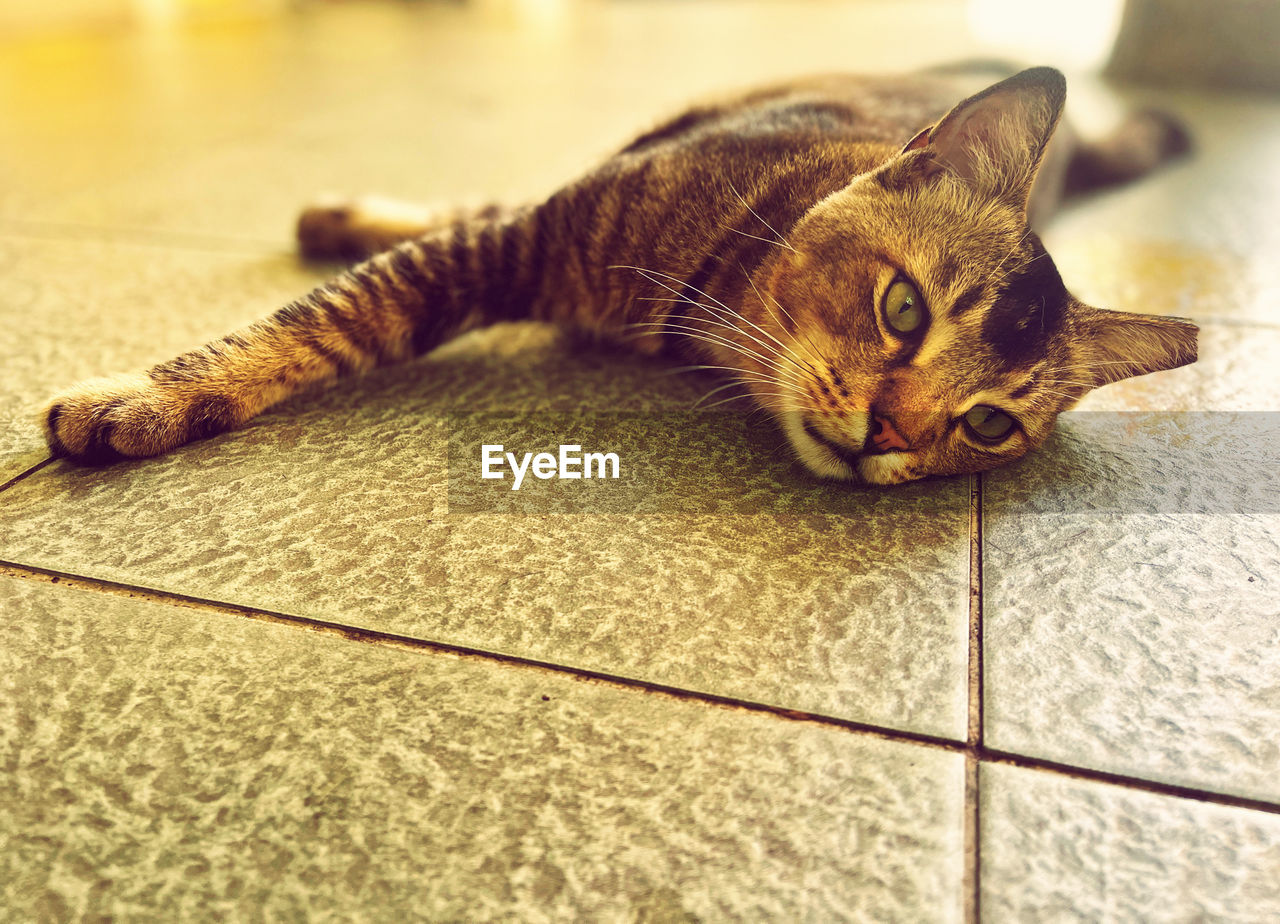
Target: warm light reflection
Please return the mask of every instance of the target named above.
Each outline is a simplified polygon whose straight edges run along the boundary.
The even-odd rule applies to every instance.
[[[133,11],[139,23],[145,27],[153,28],[168,25],[175,21],[178,17],[180,12],[180,0],[133,0]]]
[[[563,31],[569,19],[570,9],[577,0],[472,0],[470,5],[489,21],[518,26],[536,33],[553,34]]]
[[[969,22],[973,33],[979,40],[1003,50],[1018,60],[1030,60],[1072,68],[1092,68],[1103,64],[1119,30],[1123,0],[1047,0],[1030,4],[1024,0],[969,0]]]
[[[155,29],[182,23],[211,23],[262,19],[287,13],[291,6],[290,0],[128,0],[135,21],[144,28]]]

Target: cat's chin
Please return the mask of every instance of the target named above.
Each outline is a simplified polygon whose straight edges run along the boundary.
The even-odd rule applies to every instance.
[[[861,481],[860,477],[852,461],[844,459],[840,455],[811,435],[801,412],[788,409],[778,416],[779,423],[797,456],[809,471],[820,478],[847,481]]]
[[[912,472],[904,453],[895,452],[883,453],[839,452],[824,440],[815,437],[806,425],[803,415],[797,411],[789,410],[780,415],[779,420],[782,428],[797,456],[809,471],[819,478],[875,485],[891,485],[911,480],[917,476]],[[864,418],[862,425],[864,434],[868,424]]]
[[[917,479],[921,476],[912,470],[906,454],[901,452],[889,452],[863,456],[859,461],[859,473],[864,483],[878,485],[894,485]]]

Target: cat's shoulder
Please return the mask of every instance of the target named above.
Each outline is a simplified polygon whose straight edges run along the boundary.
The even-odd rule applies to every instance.
[[[848,141],[899,142],[919,128],[935,120],[961,99],[1013,69],[996,62],[968,62],[897,74],[823,73],[706,97],[636,138],[623,153],[639,153],[661,145],[681,145],[702,142],[710,138],[817,138]]]

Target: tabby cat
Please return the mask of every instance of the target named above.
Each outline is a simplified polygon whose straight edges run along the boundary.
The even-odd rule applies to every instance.
[[[983,470],[1018,458],[1044,440],[1059,413],[1097,386],[1195,361],[1197,327],[1183,320],[1098,310],[1072,298],[1032,227],[1061,196],[1137,177],[1187,147],[1177,125],[1155,113],[1138,113],[1102,143],[1081,144],[1064,127],[1050,146],[1065,99],[1065,80],[1057,70],[1040,67],[1014,74],[946,108],[975,87],[973,71],[950,67],[894,77],[819,77],[699,106],[645,134],[583,177],[537,205],[482,210],[435,223],[424,211],[365,200],[304,211],[297,232],[306,255],[368,259],[262,321],[141,373],[85,382],[54,399],[43,416],[48,443],[56,455],[91,464],[152,455],[237,426],[306,386],[420,356],[462,332],[500,321],[538,319],[601,335],[624,335],[642,352],[668,352],[725,374],[776,421],[804,465],[817,476],[879,484]]]

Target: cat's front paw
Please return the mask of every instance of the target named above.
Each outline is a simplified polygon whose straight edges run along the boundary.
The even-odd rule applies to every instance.
[[[42,414],[46,441],[54,455],[90,465],[105,465],[125,458],[155,456],[189,441],[229,429],[235,422],[233,410],[226,399],[207,395],[186,395],[175,389],[158,384],[147,374],[131,374],[85,381],[53,399]]]

